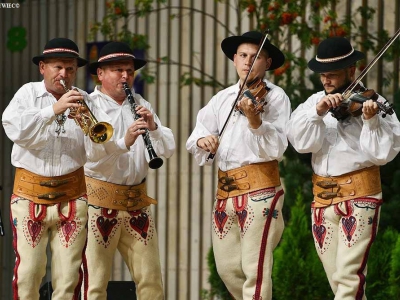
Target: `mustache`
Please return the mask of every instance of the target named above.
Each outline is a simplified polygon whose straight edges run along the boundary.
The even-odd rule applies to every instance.
[[[338,87],[330,92],[328,93],[325,89],[325,93],[326,95],[331,94],[342,93],[349,87],[352,82],[350,81],[346,81],[344,84]],[[324,85],[324,90],[325,88],[329,85]]]

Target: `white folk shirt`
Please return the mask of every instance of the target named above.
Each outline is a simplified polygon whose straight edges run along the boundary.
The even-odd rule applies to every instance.
[[[281,161],[288,144],[285,132],[285,127],[290,115],[290,100],[282,89],[268,81],[264,80],[270,90],[266,97],[266,103],[262,117],[262,123],[260,127],[256,129],[250,129],[247,118],[236,111],[233,114],[223,133],[218,150],[215,157],[218,161],[218,166],[223,172],[228,170],[255,163],[266,162],[274,160]],[[212,164],[213,160],[207,160],[209,153],[197,146],[197,141],[201,138],[211,135],[218,135],[226,121],[233,104],[238,94],[240,87],[238,83],[227,88],[219,92],[210,100],[208,104],[199,111],[195,128],[187,141],[186,146],[188,151],[193,154],[196,160],[199,165],[208,165]]]
[[[323,116],[318,115],[316,109],[316,104],[325,96],[325,92],[321,91],[311,96],[294,111],[288,124],[287,129],[288,138],[290,142],[299,153],[312,153],[312,166],[313,170],[317,175],[324,176],[337,176],[375,165],[383,165],[394,159],[400,149],[400,124],[395,114],[388,115],[384,118],[379,114],[366,121],[362,116],[356,117],[352,117],[340,122],[329,113]],[[378,100],[382,103],[385,101],[380,95]]]
[[[104,181],[124,185],[135,185],[140,184],[147,175],[149,167],[148,164],[149,156],[142,136],[139,136],[133,145],[128,150],[125,144],[124,138],[127,130],[131,124],[135,121],[134,116],[131,111],[131,105],[126,97],[121,106],[110,97],[99,90],[100,86],[97,86],[94,92],[90,94],[91,100],[103,111],[110,117],[112,126],[114,130],[113,136],[109,142],[102,144],[87,143],[88,161],[85,166],[85,174],[90,177]],[[158,129],[149,132],[150,139],[157,156],[171,157],[175,149],[175,140],[172,132],[169,128],[162,126],[160,120],[152,108],[150,103],[145,100],[141,95],[135,93],[133,89],[131,90],[137,104],[145,107],[152,112],[154,119],[158,126]]]
[[[56,116],[53,109],[53,105],[57,101],[55,97],[45,89],[44,81],[28,83],[22,86],[16,93],[2,115],[2,121],[5,132],[10,140],[14,142],[11,155],[11,163],[16,167],[22,168],[39,175],[49,177],[64,175],[72,172],[83,166],[86,161],[86,155],[84,147],[84,135],[80,127],[78,127],[73,119],[67,118],[64,127],[66,132],[58,135],[56,131],[57,126],[55,122]],[[87,96],[86,92],[80,90],[78,91]],[[68,109],[64,114],[67,116],[69,112]]]

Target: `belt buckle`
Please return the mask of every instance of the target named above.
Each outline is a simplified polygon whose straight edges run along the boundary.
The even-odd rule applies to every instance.
[[[324,180],[316,182],[316,185],[322,188],[326,189],[333,188],[338,186],[338,183],[335,181],[332,181]]]
[[[138,190],[132,189],[128,189],[130,190],[126,190],[122,193],[126,196],[128,200],[130,199],[139,198],[141,194],[142,193]]]
[[[60,180],[54,179],[53,179],[46,181],[42,181],[40,182],[40,186],[53,187],[57,187],[64,184],[68,183],[69,181],[68,179]]]
[[[141,191],[134,189],[131,189],[123,191],[123,193],[126,197],[126,199],[120,203],[128,209],[126,210],[129,210],[134,207],[138,205],[138,203],[142,201],[141,197],[140,199],[141,193]]]
[[[322,199],[327,200],[332,199],[338,196],[338,193],[334,192],[329,192],[323,191],[325,192],[318,193],[317,196]]]
[[[53,200],[63,196],[66,195],[66,192],[49,192],[51,193],[42,194],[38,195],[38,199],[40,199]]]
[[[224,185],[228,185],[232,183],[233,181],[234,183],[235,178],[233,177],[227,176],[223,176],[225,177],[220,177],[218,181],[222,184]]]
[[[238,189],[238,185],[234,184],[231,184],[227,185],[223,185],[220,187],[223,191],[228,192],[230,192],[234,190]]]
[[[133,207],[137,206],[141,201],[142,203],[142,199],[140,198],[133,198],[135,199],[130,199],[126,200],[125,205],[128,211],[130,211]]]

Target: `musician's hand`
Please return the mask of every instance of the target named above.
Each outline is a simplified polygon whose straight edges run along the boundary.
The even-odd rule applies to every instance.
[[[242,111],[247,118],[249,123],[249,126],[254,129],[256,129],[260,127],[262,123],[261,114],[257,112],[255,106],[251,100],[252,99],[246,98],[248,97],[244,97],[239,101],[238,102],[237,107]],[[259,99],[257,96],[256,100],[258,103]]]
[[[145,129],[149,127],[148,126],[146,122],[145,122],[143,118],[139,118],[131,124],[129,128],[128,128],[124,138],[126,147],[129,149],[129,147],[133,145],[138,137],[142,134],[146,132]]]
[[[343,96],[339,93],[335,93],[337,94],[329,94],[325,96],[318,102],[316,106],[317,114],[320,116],[324,116],[329,109],[338,107],[343,100]]]
[[[154,117],[152,113],[146,107],[139,105],[136,108],[136,113],[138,113],[144,120],[147,123],[149,131],[153,131],[157,129],[157,126],[154,120]]]
[[[215,154],[217,150],[219,145],[219,141],[217,136],[211,135],[198,139],[197,144],[198,147],[204,150],[213,154]]]
[[[371,118],[377,114],[378,110],[378,106],[376,102],[372,100],[368,100],[363,103],[363,107],[362,110],[364,119],[367,120]]]
[[[77,91],[75,90],[70,90],[70,91],[62,95],[62,97],[54,104],[53,105],[53,110],[55,114],[59,114],[63,113],[68,109],[72,108],[73,107],[77,108],[81,106],[82,105],[76,102],[79,101],[83,101],[83,95]]]

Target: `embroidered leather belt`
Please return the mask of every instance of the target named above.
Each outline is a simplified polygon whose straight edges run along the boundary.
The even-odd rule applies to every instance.
[[[41,176],[21,168],[16,168],[13,192],[16,195],[30,200],[39,204],[52,204],[64,202],[78,198],[86,194],[86,187],[84,177],[84,170],[83,167],[71,173],[61,176],[49,177]]]
[[[265,188],[278,186],[281,184],[280,180],[278,163],[275,159],[274,161],[252,164],[234,169],[225,172],[220,170],[218,172],[218,188],[216,196],[219,200],[245,194]]]
[[[352,199],[376,194],[382,192],[381,185],[379,166],[371,166],[373,167],[366,168],[339,176],[329,177],[324,177],[314,174],[312,179],[313,183],[313,191],[315,203],[314,207],[324,207]]]
[[[120,185],[96,179],[86,176],[87,193],[88,197],[88,203],[93,205],[111,209],[130,211],[138,210],[151,204],[157,204],[157,201],[147,195],[147,191],[145,181],[138,185],[131,186],[127,185]]]

